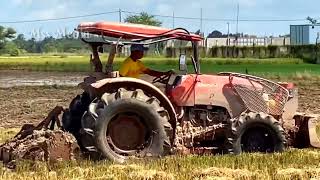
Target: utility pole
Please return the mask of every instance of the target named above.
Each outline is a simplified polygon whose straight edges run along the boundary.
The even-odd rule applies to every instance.
[[[229,46],[229,37],[230,39],[229,35],[230,37],[230,32],[229,28],[230,24],[231,23],[227,22],[227,29],[228,27],[227,36],[227,46]]]
[[[318,44],[320,36],[320,35],[319,31],[317,34],[316,43],[316,48],[315,46],[316,52],[316,63],[319,64],[320,64],[320,58],[318,54]]]
[[[238,34],[238,30],[239,18],[239,2],[237,5],[237,16],[236,29],[236,34]]]
[[[202,27],[203,29],[202,25],[203,18],[202,13],[202,7],[200,10],[200,35],[202,31]]]
[[[172,27],[174,30],[175,26],[175,15],[173,10],[172,19]]]
[[[236,29],[236,45],[238,45],[238,31],[239,17],[239,2],[237,5],[237,16]]]
[[[229,57],[229,49],[228,51],[229,47],[228,49],[229,45],[229,33],[230,35],[229,27],[230,23],[228,21],[227,23],[227,29],[228,27],[227,34],[227,38],[226,51],[227,57]]]
[[[122,11],[119,7],[119,21],[121,24],[122,20]]]

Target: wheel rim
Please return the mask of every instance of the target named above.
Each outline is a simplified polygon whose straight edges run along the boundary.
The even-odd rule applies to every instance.
[[[250,128],[245,131],[241,138],[241,148],[243,152],[274,152],[275,150],[275,138],[273,134],[272,130],[266,127],[255,126]]]
[[[130,156],[136,154],[141,151],[150,144],[150,133],[145,123],[145,120],[134,113],[123,113],[117,115],[113,118],[108,126],[107,135],[106,133],[108,143],[114,152],[121,155],[126,156]]]

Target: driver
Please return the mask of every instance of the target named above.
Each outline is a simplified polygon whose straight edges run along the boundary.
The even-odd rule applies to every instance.
[[[143,46],[144,45],[136,44],[132,44],[130,50],[131,48],[131,55],[127,58],[124,61],[121,65],[119,71],[120,75],[124,77],[128,77],[139,78],[141,74],[147,74],[151,76],[157,77],[165,75],[169,75],[172,73],[171,71],[165,72],[156,71],[148,68],[144,66],[144,65],[140,60],[144,55],[144,51],[145,51],[149,49]]]

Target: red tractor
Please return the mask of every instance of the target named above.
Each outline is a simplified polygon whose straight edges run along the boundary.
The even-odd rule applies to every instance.
[[[315,129],[315,117],[296,114],[298,103],[297,88],[291,83],[277,83],[258,77],[244,74],[224,72],[214,75],[200,74],[200,62],[197,45],[202,38],[181,28],[171,30],[157,27],[140,25],[102,22],[97,23],[81,23],[77,29],[83,41],[90,45],[93,51],[91,61],[95,68],[95,73],[85,79],[80,85],[84,91],[82,95],[78,95],[71,103],[69,109],[64,113],[62,122],[65,130],[71,132],[76,138],[82,150],[120,163],[124,162],[131,157],[140,157],[161,156],[178,153],[182,154],[193,153],[199,154],[216,153],[229,153],[238,154],[244,152],[282,152],[287,146],[302,147],[320,147],[319,141]],[[186,54],[181,54],[179,60],[179,71],[174,74],[155,78],[152,83],[161,83],[165,85],[164,92],[154,85],[144,80],[119,76],[118,72],[113,70],[113,60],[117,51],[124,45],[139,44],[148,45],[172,39],[191,41],[193,53],[190,59],[192,63],[194,72],[187,75]],[[106,67],[104,72],[98,52],[103,45],[109,45],[110,51]]]

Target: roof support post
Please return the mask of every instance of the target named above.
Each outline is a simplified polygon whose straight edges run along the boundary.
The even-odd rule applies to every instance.
[[[98,49],[100,46],[100,44],[95,43],[91,43],[90,45],[92,49],[92,53],[90,57],[90,61],[91,63],[94,67],[94,71],[97,72],[102,72],[102,65],[101,61],[99,57]]]
[[[199,55],[198,42],[194,41],[192,43],[193,51],[193,55],[197,68],[197,74],[200,74],[200,62]]]
[[[113,63],[115,56],[117,52],[118,45],[117,44],[114,44],[110,45],[110,50],[106,66],[106,74],[109,74],[113,72]]]

